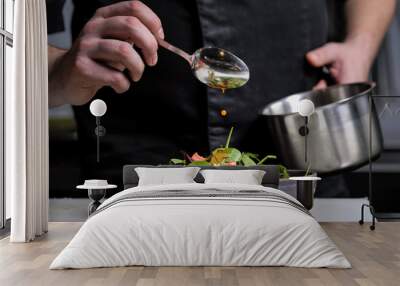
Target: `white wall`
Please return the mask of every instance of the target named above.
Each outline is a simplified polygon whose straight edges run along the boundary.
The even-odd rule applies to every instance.
[[[358,222],[361,217],[361,208],[362,204],[368,204],[368,198],[316,198],[314,201],[314,206],[311,213],[317,221],[322,222]],[[364,220],[368,222],[372,221],[372,217],[369,209],[365,209],[365,215]]]

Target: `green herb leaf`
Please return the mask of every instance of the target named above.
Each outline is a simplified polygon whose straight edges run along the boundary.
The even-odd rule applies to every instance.
[[[213,151],[211,156],[210,161],[212,165],[219,165],[223,163],[229,156],[227,152],[227,150],[228,149],[220,147],[222,148],[218,148]]]
[[[231,127],[227,140],[225,147],[225,148],[229,148],[229,146],[231,138],[234,128],[235,127]]]
[[[189,164],[187,165],[190,166],[209,166],[211,165],[210,162],[206,161],[194,161]]]
[[[282,178],[286,179],[290,177],[290,176],[286,167],[282,165],[278,165],[279,170],[280,174],[280,178]]]
[[[227,148],[225,149],[228,156],[228,158],[227,156],[228,161],[239,162],[241,158],[242,154],[241,153],[238,149],[234,148]]]
[[[246,155],[251,158],[258,161],[259,155],[254,153],[246,152],[245,153]]]
[[[305,174],[306,177],[309,176],[311,169],[311,164],[309,164]]]
[[[265,161],[273,159],[277,159],[277,156],[273,155],[268,155],[266,156],[260,160],[257,164],[258,165],[260,165],[264,163]]]
[[[255,166],[256,164],[256,162],[252,159],[250,158],[249,153],[242,153],[241,159],[241,163],[245,166]]]
[[[186,161],[181,159],[172,158],[171,160],[170,158],[170,164],[180,164],[185,165],[186,163]]]

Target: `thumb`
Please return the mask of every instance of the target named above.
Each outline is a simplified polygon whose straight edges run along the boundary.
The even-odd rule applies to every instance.
[[[327,65],[334,62],[337,58],[338,53],[339,45],[334,43],[328,43],[319,48],[318,48],[307,53],[306,56],[307,61],[313,66],[316,67],[321,67],[325,65]]]
[[[312,90],[319,90],[327,88],[327,84],[325,80],[320,80],[313,88]]]

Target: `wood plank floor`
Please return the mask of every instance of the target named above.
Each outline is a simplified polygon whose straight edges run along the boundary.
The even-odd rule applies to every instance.
[[[32,243],[26,244],[10,244],[7,238],[0,241],[0,286],[8,286],[27,285],[31,286],[42,285],[62,286],[89,285],[133,285],[142,286],[165,285],[169,286],[190,285],[204,286],[209,285],[245,286],[280,285],[355,285],[368,286],[372,285],[383,286],[400,285],[400,222],[378,223],[376,231],[370,231],[367,225],[361,226],[355,223],[327,223],[322,225],[332,239],[344,253],[352,264],[353,268],[348,270],[334,269],[311,269],[280,267],[134,267],[79,270],[48,270],[49,264],[79,229],[82,223],[50,223],[50,230],[48,234]]]

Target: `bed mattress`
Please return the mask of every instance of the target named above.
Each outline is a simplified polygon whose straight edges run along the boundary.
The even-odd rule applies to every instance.
[[[117,194],[105,201],[99,208],[84,224],[72,240],[51,264],[50,269],[109,267],[137,265],[152,266],[279,266],[349,268],[350,264],[341,252],[330,239],[318,223],[299,202],[292,197],[276,189],[261,186],[230,184],[181,184],[177,185],[144,186],[131,188]]]

